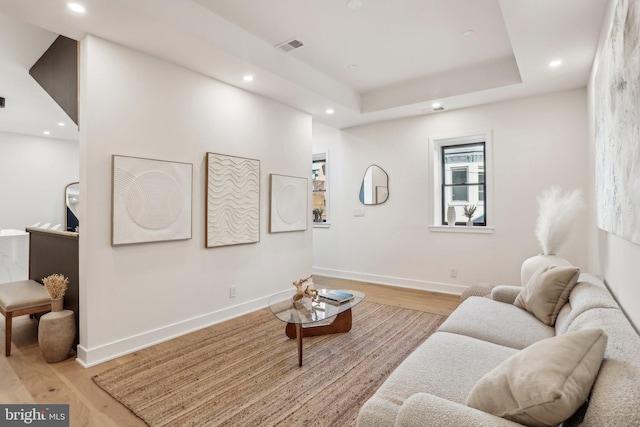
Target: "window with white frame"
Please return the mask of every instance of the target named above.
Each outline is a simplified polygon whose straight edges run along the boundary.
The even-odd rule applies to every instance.
[[[487,227],[491,220],[489,183],[487,179],[487,172],[491,172],[490,158],[491,148],[490,131],[479,134],[430,139],[430,147],[433,170],[433,184],[432,188],[433,212],[431,224],[437,227],[448,225],[447,214],[448,208],[452,207],[456,215],[455,225],[465,225],[469,219],[465,216],[465,211],[473,211],[471,218],[471,225],[475,227]]]

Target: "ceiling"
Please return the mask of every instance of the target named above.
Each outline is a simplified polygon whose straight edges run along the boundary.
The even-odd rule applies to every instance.
[[[0,0],[0,96],[7,98],[7,108],[0,110],[0,130],[39,135],[48,128],[53,138],[78,139],[73,126],[58,127],[56,123],[69,120],[28,75],[28,70],[58,34],[80,40],[88,33],[125,45],[235,86],[268,97],[313,115],[314,120],[340,129],[378,121],[423,114],[434,114],[431,104],[438,101],[446,110],[586,86],[609,0],[352,0],[356,9],[350,0],[76,0],[88,9],[82,16],[67,9],[65,0]],[[293,38],[305,45],[286,54],[274,47]],[[549,62],[560,58],[563,64],[551,69]],[[248,73],[255,78],[249,83],[242,79]]]

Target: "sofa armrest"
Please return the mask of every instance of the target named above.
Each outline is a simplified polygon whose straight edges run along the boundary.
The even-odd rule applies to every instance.
[[[494,288],[491,293],[491,298],[497,301],[509,304],[513,304],[513,303],[523,288],[524,287],[518,286],[505,285],[501,285]]]
[[[395,427],[435,426],[440,427],[479,426],[506,427],[522,426],[519,424],[478,410],[428,393],[418,393],[413,395],[403,403],[396,418]]]

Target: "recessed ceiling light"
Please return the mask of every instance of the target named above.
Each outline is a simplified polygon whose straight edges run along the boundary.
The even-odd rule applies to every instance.
[[[330,114],[328,115],[334,114],[334,109],[329,108],[329,109],[326,110],[326,114]]]
[[[82,14],[86,12],[86,8],[82,5],[78,3],[68,3],[67,6],[71,11]]]
[[[562,64],[562,60],[558,59],[556,60],[554,60],[549,63],[549,67],[557,67],[561,65]]]
[[[66,125],[64,124],[66,123],[60,122],[59,121],[58,126],[63,127]]]
[[[474,35],[474,31],[472,30],[467,30],[460,33],[460,36],[466,38],[470,37]]]
[[[50,131],[43,131],[43,134],[46,135],[50,135]]]
[[[363,6],[363,4],[362,0],[349,0],[347,3],[347,7],[350,9],[354,10],[359,8]]]
[[[244,75],[243,78],[244,81],[249,82],[253,81],[254,80],[254,76],[252,75]]]

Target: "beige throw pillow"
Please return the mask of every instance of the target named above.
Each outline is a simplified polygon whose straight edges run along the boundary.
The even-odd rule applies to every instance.
[[[513,304],[518,307],[527,310],[548,326],[553,326],[560,310],[567,302],[571,290],[577,283],[580,273],[579,268],[571,266],[547,266],[534,273],[527,284],[522,290],[516,299]]]
[[[571,416],[585,401],[595,380],[603,358],[608,337],[601,329],[585,329],[539,341],[513,355],[481,378],[471,391],[467,399],[467,405],[488,413],[530,426],[556,426]]]

